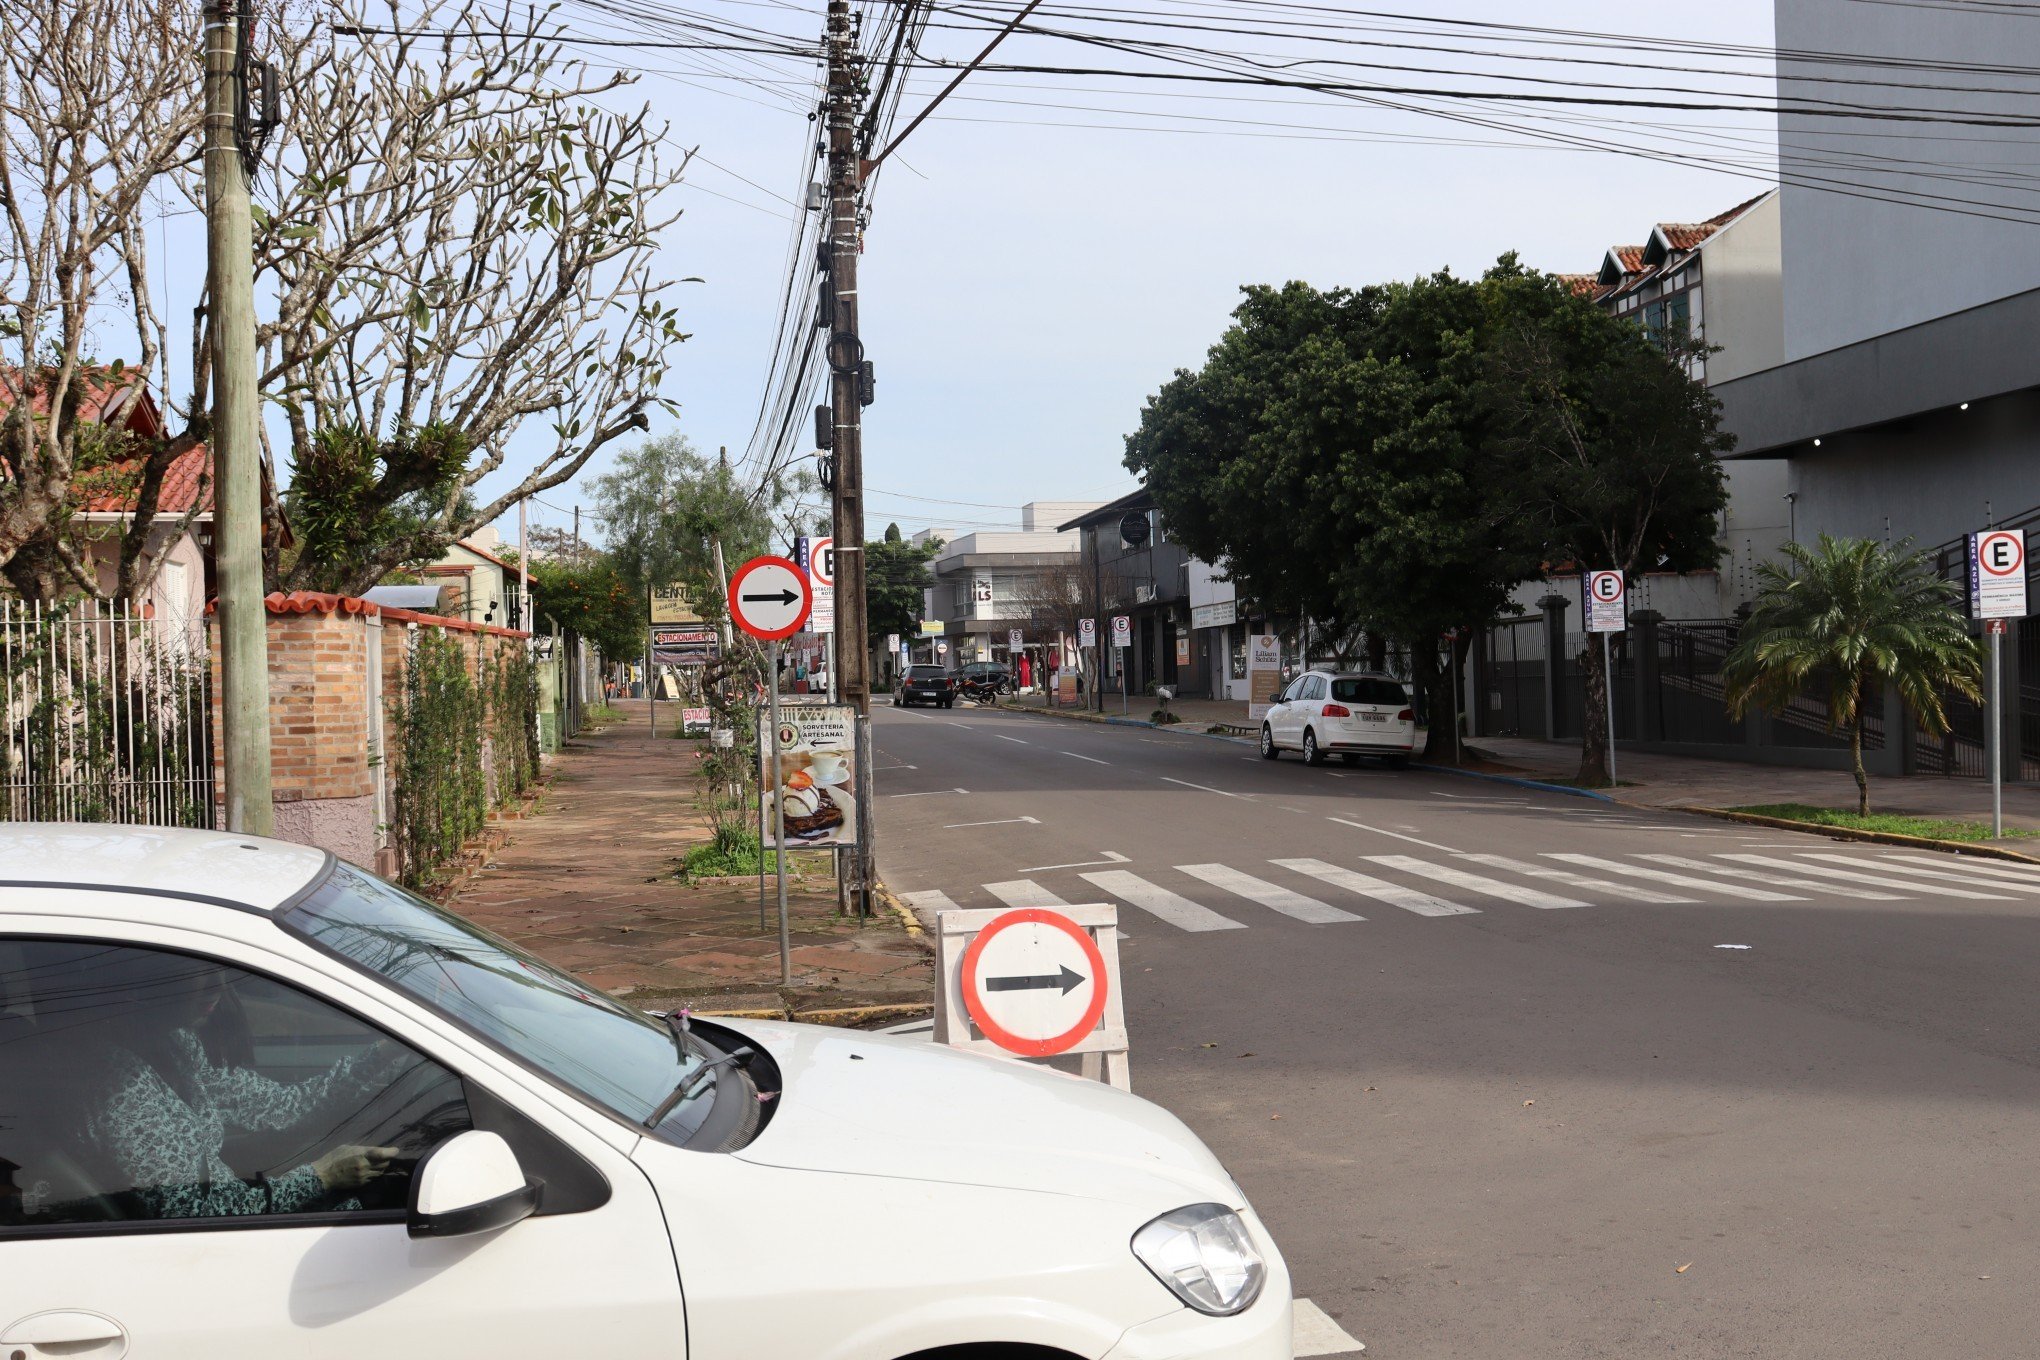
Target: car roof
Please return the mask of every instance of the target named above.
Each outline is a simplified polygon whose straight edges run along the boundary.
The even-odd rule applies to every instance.
[[[1386,673],[1373,671],[1339,671],[1325,670],[1317,673],[1325,674],[1335,679],[1366,679],[1387,680],[1399,684],[1404,683],[1400,679]]]
[[[216,831],[106,824],[0,823],[0,908],[7,887],[26,885],[98,888],[202,898],[260,911],[271,911],[289,902],[322,876],[331,856],[314,847]]]

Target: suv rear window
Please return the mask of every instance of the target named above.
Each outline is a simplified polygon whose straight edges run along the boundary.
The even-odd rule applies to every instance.
[[[1387,679],[1360,677],[1335,679],[1332,683],[1332,698],[1340,702],[1376,705],[1404,705],[1407,701],[1405,690],[1400,683]]]
[[[939,679],[945,677],[946,671],[940,666],[917,666],[911,667],[910,678],[917,680]]]

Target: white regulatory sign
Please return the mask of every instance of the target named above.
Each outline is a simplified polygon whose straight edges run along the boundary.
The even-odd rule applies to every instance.
[[[2027,614],[2025,534],[2023,530],[1989,530],[1970,535],[1970,571],[1971,601],[1975,617],[1984,620],[2022,618]]]
[[[1022,629],[1009,629],[1009,648],[1017,652],[1024,647]]]
[[[1079,645],[1083,647],[1095,647],[1097,639],[1097,626],[1095,618],[1086,618],[1078,620],[1078,633]]]
[[[1585,594],[1588,632],[1622,632],[1626,627],[1626,590],[1623,572],[1611,570],[1596,570],[1585,573]]]
[[[788,558],[766,555],[749,560],[732,573],[728,589],[728,602],[732,620],[745,632],[766,641],[781,640],[799,631],[811,613],[812,593],[807,574]]]
[[[1131,645],[1131,616],[1113,616],[1111,622],[1112,640],[1114,648],[1125,648]]]
[[[1085,1074],[1127,1086],[1126,1039],[1115,932],[1117,909],[1104,905],[1077,905],[1055,908],[949,910],[937,913],[939,987],[936,1026],[937,1042],[1040,1060],[1067,1054],[1085,1055]]]
[[[836,583],[834,555],[834,541],[832,537],[821,537],[814,540],[810,549],[809,573],[816,587],[833,588]]]

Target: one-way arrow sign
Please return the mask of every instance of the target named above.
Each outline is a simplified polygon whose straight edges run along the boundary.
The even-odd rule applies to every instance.
[[[812,595],[809,579],[796,563],[786,558],[767,555],[748,560],[731,575],[727,596],[732,620],[745,632],[764,641],[779,641],[799,631],[810,615]]]
[[[1088,979],[1063,964],[1058,974],[986,978],[985,987],[988,992],[1001,992],[1048,989],[1058,988],[1065,995]]]

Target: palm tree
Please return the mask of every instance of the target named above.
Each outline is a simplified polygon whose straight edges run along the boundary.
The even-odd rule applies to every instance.
[[[1949,727],[1941,696],[1946,689],[1980,700],[1983,650],[1969,632],[1958,587],[1939,578],[1926,553],[1912,549],[1910,538],[1891,548],[1867,539],[1835,538],[1823,533],[1813,547],[1791,542],[1783,549],[1792,571],[1770,562],[1759,567],[1760,594],[1738,643],[1724,663],[1723,676],[1730,714],[1741,719],[1752,702],[1775,713],[1810,686],[1826,691],[1831,732],[1847,726],[1860,816],[1869,814],[1868,782],[1862,759],[1863,705],[1889,683],[1923,728],[1938,736]]]

